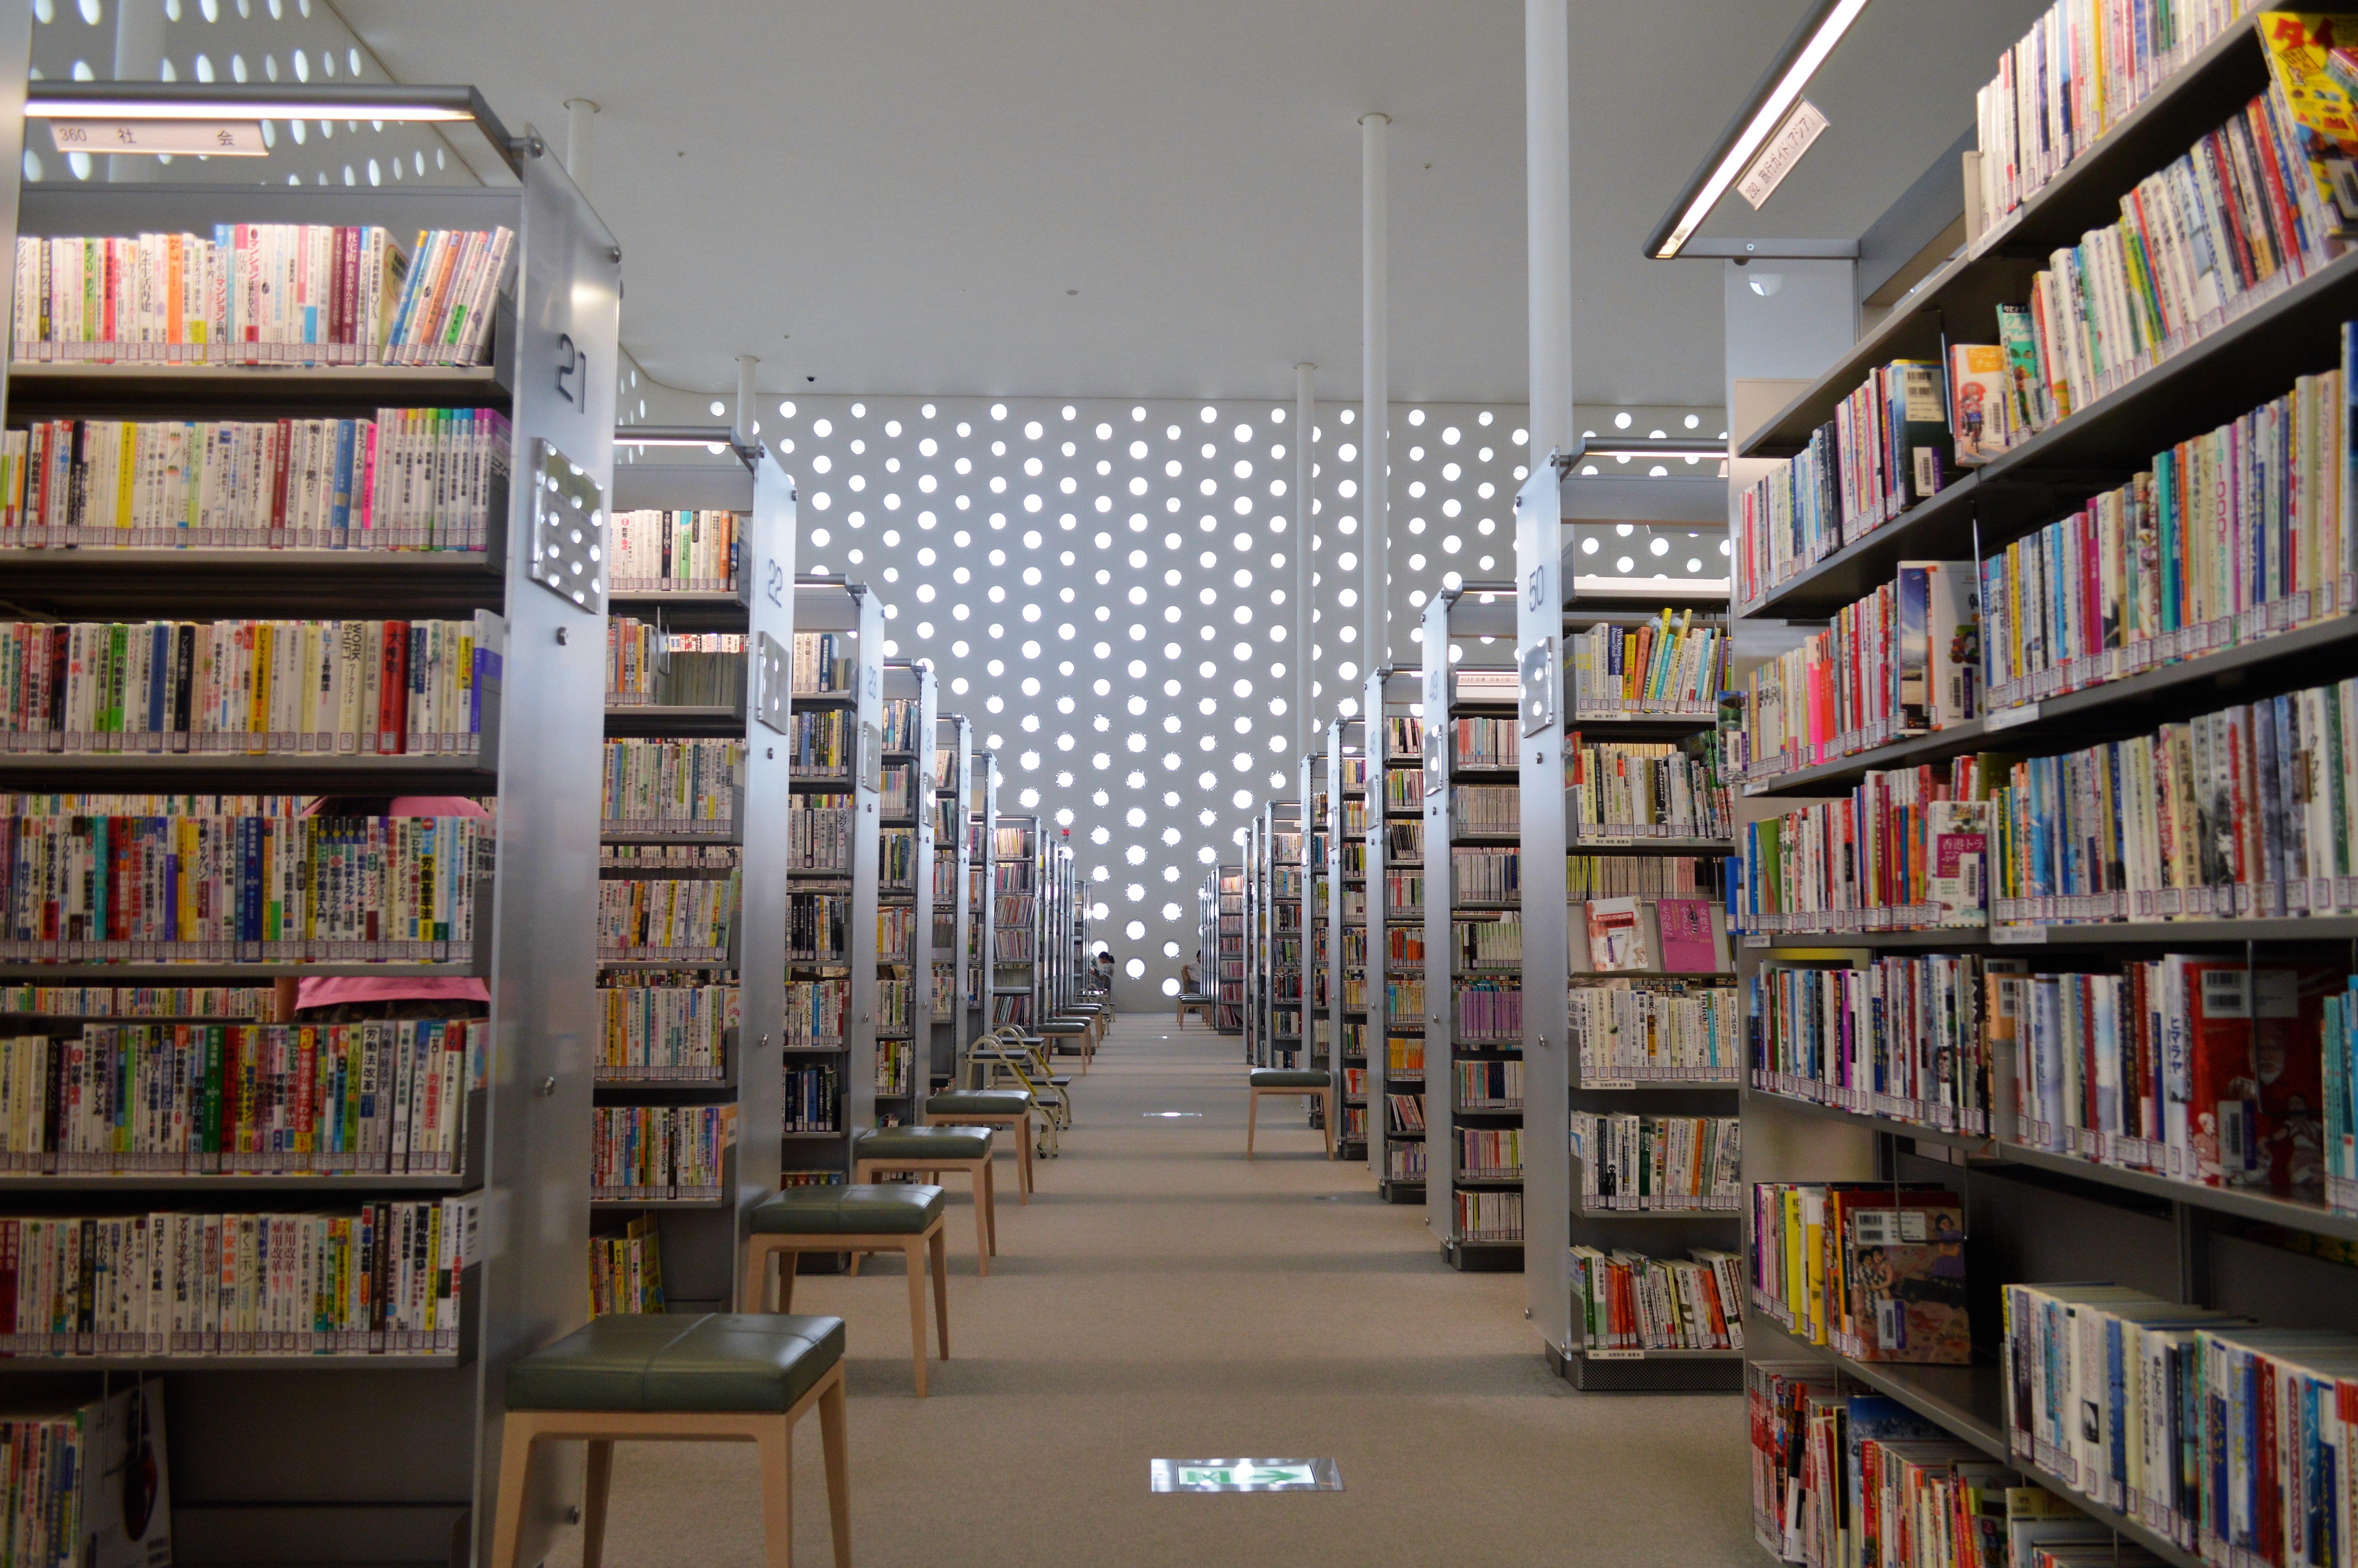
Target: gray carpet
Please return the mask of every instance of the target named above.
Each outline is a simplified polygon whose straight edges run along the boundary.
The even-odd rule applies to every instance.
[[[1420,1210],[1380,1204],[1364,1164],[1328,1163],[1300,1114],[1265,1103],[1259,1160],[1243,1159],[1245,1100],[1236,1040],[1134,1015],[1120,1022],[1090,1075],[1075,1081],[1077,1119],[1029,1208],[1015,1206],[1011,1171],[1002,1178],[999,1255],[989,1279],[977,1279],[963,1195],[951,1217],[951,1362],[933,1364],[931,1398],[911,1398],[905,1289],[897,1261],[874,1260],[860,1279],[805,1278],[796,1310],[843,1314],[849,1325],[854,1549],[862,1565],[1183,1565],[1287,1563],[1359,1568],[1555,1564],[1758,1568],[1747,1522],[1745,1414],[1740,1396],[1584,1396],[1549,1375],[1523,1315],[1520,1275],[1459,1275],[1442,1263]],[[763,1562],[753,1451],[738,1445],[625,1444],[617,1449],[610,1568],[754,1568]],[[1335,1457],[1347,1488],[1340,1494],[1154,1496],[1146,1489],[1150,1457]],[[796,1555],[805,1563],[831,1563],[815,1419],[797,1433]],[[1202,1112],[1200,1119],[1147,1119],[1163,1109]]]

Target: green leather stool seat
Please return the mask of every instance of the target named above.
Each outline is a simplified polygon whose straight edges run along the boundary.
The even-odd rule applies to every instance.
[[[1282,1088],[1324,1089],[1329,1087],[1330,1079],[1327,1071],[1314,1069],[1254,1069],[1250,1075],[1250,1087],[1274,1089]]]
[[[927,1115],[1018,1115],[1033,1108],[1033,1096],[1022,1090],[983,1090],[979,1091],[950,1091],[934,1095],[926,1100]]]
[[[546,1348],[512,1363],[506,1374],[505,1402],[509,1410],[676,1412],[784,1412],[842,1357],[846,1340],[844,1321],[833,1315],[717,1314],[611,1314],[600,1317]]]
[[[1087,1020],[1074,1018],[1060,1018],[1050,1020],[1040,1026],[1043,1036],[1063,1036],[1087,1033],[1091,1026]]]
[[[919,1165],[931,1159],[966,1160],[988,1158],[992,1149],[992,1128],[930,1126],[899,1126],[865,1130],[855,1140],[854,1159],[874,1161],[905,1160]]]
[[[941,1217],[946,1207],[946,1189],[934,1184],[826,1184],[785,1187],[759,1205],[750,1217],[753,1232],[790,1235],[880,1235],[921,1234]]]

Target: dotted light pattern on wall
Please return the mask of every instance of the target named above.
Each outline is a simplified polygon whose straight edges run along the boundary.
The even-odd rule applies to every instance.
[[[137,0],[163,9],[165,21],[161,67],[149,81],[332,85],[391,81],[391,76],[325,0]],[[391,188],[402,185],[474,185],[480,182],[432,124],[339,120],[294,122],[264,121],[267,158],[160,157],[141,173],[158,181]],[[33,0],[32,80],[112,81],[119,0]],[[42,122],[27,122],[23,169],[27,181],[104,180],[108,172],[99,155],[57,152]]]

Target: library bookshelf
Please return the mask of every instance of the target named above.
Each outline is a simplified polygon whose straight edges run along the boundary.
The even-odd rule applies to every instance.
[[[935,724],[933,796],[928,808],[934,815],[933,879],[931,900],[933,957],[932,1005],[925,1066],[929,1091],[957,1084],[971,1022],[968,1002],[975,987],[972,931],[975,915],[968,892],[974,841],[968,828],[972,794],[972,732],[966,715],[937,715]]]
[[[1368,933],[1366,922],[1369,760],[1364,739],[1368,726],[1360,719],[1336,719],[1327,725],[1321,759],[1325,781],[1321,887],[1316,904],[1322,1015],[1328,1038],[1328,1063],[1336,1075],[1336,1158],[1368,1160],[1372,1168],[1379,1157],[1379,1143],[1370,1143],[1369,1126],[1383,1107],[1369,1053]]]
[[[1517,708],[1515,666],[1508,661],[1516,630],[1515,588],[1508,582],[1471,582],[1438,594],[1425,608],[1422,637],[1421,795],[1423,859],[1422,955],[1428,1222],[1451,1265],[1465,1271],[1513,1271],[1523,1269],[1525,1253],[1523,980],[1519,960],[1481,975],[1458,972],[1459,928],[1520,921],[1516,867],[1522,863],[1519,784],[1511,746],[1501,758],[1494,741],[1512,731]]]
[[[1763,1283],[1774,1272],[1753,1235],[1747,1354],[1758,1387],[1779,1368],[1817,1368],[1829,1384],[1885,1395],[1950,1436],[2003,1462],[2124,1541],[2184,1568],[2212,1558],[2210,1519],[2167,1530],[2074,1480],[2010,1428],[2001,1292],[2049,1281],[2108,1281],[2185,1308],[2238,1314],[2245,1330],[2346,1329],[2358,1314],[2347,1247],[2358,1229],[2358,1198],[2295,1159],[2194,1179],[2165,1115],[2184,1087],[2161,1073],[2141,1092],[2145,1008],[2080,1051],[2055,1051],[2035,1014],[2053,998],[2169,984],[2178,959],[2224,977],[2219,994],[2264,995],[2287,976],[2340,984],[2358,967],[2344,841],[2300,836],[2299,807],[2252,792],[2218,826],[2264,822],[2253,860],[2223,866],[2136,853],[2142,788],[2101,813],[2023,793],[2044,772],[2164,746],[2180,725],[2248,735],[2358,672],[2348,547],[2298,585],[2259,570],[2184,625],[2144,620],[2026,678],[2004,627],[2019,608],[1988,590],[2056,526],[2247,415],[2265,425],[2332,372],[2344,376],[2329,417],[2347,423],[2346,323],[2358,316],[2358,258],[2322,240],[2276,274],[2127,363],[2043,427],[1872,523],[1849,517],[1806,558],[1791,557],[1732,606],[1737,632],[1776,622],[1820,627],[1900,580],[1902,563],[1955,562],[1979,592],[1971,672],[1981,704],[1942,727],[1816,732],[1775,756],[1747,746],[1732,907],[1753,1044],[1744,1091],[1747,1184],[1865,1183],[1952,1194],[1962,1216],[1971,1363],[1912,1366],[1843,1343]],[[1794,389],[1736,383],[1730,520],[1867,378],[1900,360],[1948,366],[1950,345],[1996,340],[1998,308],[2028,300],[2034,276],[2089,230],[2116,222],[2127,198],[2272,91],[2259,26],[2248,15],[2155,63],[2132,108],[2011,211],[1981,230],[1822,374]],[[1982,827],[1986,884],[1968,904],[1782,895],[1770,849],[1801,813],[1840,810],[1910,774],[1989,804]],[[1973,1065],[1946,1087],[1917,1075],[1909,1046],[1879,1076],[1857,1076],[1843,1051],[1802,1069],[1781,997],[1916,994],[1951,986],[1964,1016],[1953,1042]],[[2293,1006],[2283,1043],[2249,1008],[2190,1022],[2212,1063],[2245,1065],[2255,1085],[2306,1073],[2314,1015]],[[2120,831],[2121,850],[2050,881],[2027,834]],[[2321,449],[2325,487],[2313,540],[2347,503],[2348,434],[2338,428]],[[2301,1116],[2257,1087],[2240,1102],[2297,1144]],[[2318,769],[2309,788],[2339,794],[2347,763]],[[1756,1528],[1772,1554],[1788,1549],[1773,1516]],[[2202,1089],[2185,1088],[2188,1118],[2199,1126]],[[2309,859],[2283,870],[2293,843]]]
[[[535,571],[537,520],[578,497],[595,536],[610,511],[621,254],[613,238],[537,138],[511,138],[470,88],[427,90],[470,110],[492,183],[389,191],[180,182],[38,187],[22,192],[16,232],[24,237],[119,236],[253,223],[308,224],[514,234],[513,264],[494,298],[487,363],[455,367],[375,364],[177,367],[73,362],[16,367],[8,413],[16,423],[90,417],[369,419],[383,408],[487,409],[505,418],[505,495],[489,495],[481,547],[454,550],[10,548],[0,567],[17,612],[70,620],[492,616],[502,647],[481,691],[495,717],[472,760],[252,755],[192,759],[185,771],[154,756],[0,754],[0,788],[12,792],[387,795],[428,791],[493,798],[489,877],[467,890],[477,935],[466,962],[368,965],[320,962],[12,962],[0,968],[20,985],[254,985],[331,973],[471,975],[488,987],[494,1050],[471,1068],[457,1169],[447,1178],[365,1175],[11,1178],[7,1215],[149,1212],[303,1214],[439,1194],[456,1201],[461,1301],[454,1344],[419,1354],[11,1356],[0,1365],[13,1398],[95,1394],[103,1377],[160,1379],[172,1433],[176,1556],[187,1563],[336,1559],[358,1538],[388,1562],[463,1562],[489,1552],[506,1365],[584,1322],[591,1070],[579,1042],[594,1038],[601,572],[560,595]],[[579,1469],[540,1468],[525,1521],[526,1551],[541,1552],[580,1489]],[[181,83],[142,91],[195,106],[245,90]],[[11,1018],[10,1033],[79,1021]],[[262,159],[256,181],[283,178]]]
[[[993,982],[998,902],[993,891],[998,862],[998,775],[993,751],[979,748],[969,752],[967,903],[968,909],[966,1009],[968,1022],[961,1046],[958,1080],[961,1087],[976,1087],[970,1051],[976,1040],[995,1027]]]
[[[935,918],[936,747],[927,741],[936,730],[937,680],[930,662],[887,661],[883,665],[882,831],[880,838],[877,1101],[882,1118],[894,1123],[917,1122],[929,1085],[936,978]]]
[[[1368,1152],[1380,1195],[1394,1204],[1422,1205],[1427,1201],[1430,1126],[1422,946],[1426,910],[1422,769],[1423,749],[1420,673],[1412,667],[1386,665],[1368,672],[1363,698],[1369,776],[1367,787],[1366,885],[1361,926],[1368,967],[1366,988],[1369,1043],[1368,1107],[1381,1139]]]

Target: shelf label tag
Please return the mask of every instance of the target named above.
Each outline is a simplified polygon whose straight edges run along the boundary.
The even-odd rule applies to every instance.
[[[104,153],[249,157],[268,157],[260,120],[225,119],[169,120],[84,118],[50,120],[50,135],[59,153]]]
[[[2035,701],[2018,707],[1997,709],[1985,716],[1983,722],[1985,732],[1995,732],[2035,722],[2040,716],[2040,704]]]
[[[2042,925],[1998,925],[1991,928],[1993,943],[1998,946],[2047,945],[2049,927]]]

